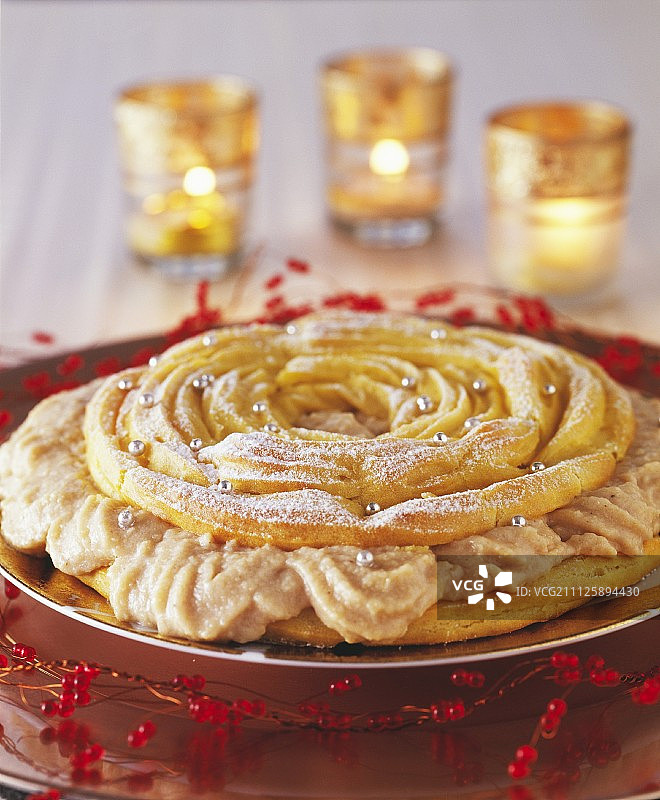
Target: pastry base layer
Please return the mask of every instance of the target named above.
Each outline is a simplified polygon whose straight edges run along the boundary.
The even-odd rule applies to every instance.
[[[550,620],[588,602],[591,597],[550,597],[540,594],[543,587],[622,588],[634,584],[658,566],[660,554],[660,538],[656,538],[645,545],[646,556],[588,557],[573,556],[552,568],[547,573],[528,585],[530,592],[528,596],[514,596],[507,606],[499,604],[493,612],[485,612],[483,604],[471,606],[464,602],[456,603],[442,601],[428,608],[422,616],[412,622],[403,636],[394,640],[364,643],[368,646],[398,645],[428,645],[462,641],[474,638],[505,634],[534,623]],[[263,639],[270,642],[294,645],[309,645],[322,648],[334,647],[344,641],[341,635],[321,622],[312,608],[308,606],[297,617],[270,623]],[[107,599],[109,591],[109,582],[106,567],[78,578]],[[455,619],[443,618],[452,614],[452,606],[455,610]]]

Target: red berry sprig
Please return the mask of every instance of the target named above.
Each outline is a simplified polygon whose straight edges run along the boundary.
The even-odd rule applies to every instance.
[[[566,714],[567,706],[566,701],[560,698],[555,698],[548,702],[545,712],[540,719],[540,729],[541,735],[545,738],[553,738],[556,734],[561,722],[562,717]]]
[[[464,669],[458,669],[451,673],[450,680],[456,686],[463,686],[465,685],[471,688],[482,688],[485,682],[485,676],[480,671],[467,671]]]
[[[74,672],[68,672],[63,675],[60,682],[60,691],[57,700],[49,699],[42,702],[40,708],[45,717],[53,717],[57,715],[64,718],[72,716],[77,707],[89,705],[91,701],[91,696],[88,690],[92,682],[100,673],[100,669],[95,665],[90,665],[82,662],[75,667]]]
[[[566,652],[561,650],[556,650],[552,655],[550,660],[551,666],[555,667],[554,682],[562,686],[578,683],[582,677],[582,669],[579,657],[575,654]]]
[[[561,698],[553,698],[548,703],[545,710],[539,721],[539,728],[541,735],[545,738],[553,738],[557,733],[561,720],[565,715],[568,709],[566,701]],[[515,780],[522,780],[530,775],[532,766],[538,759],[538,751],[532,744],[522,744],[516,751],[514,759],[508,765],[507,770],[510,777]]]
[[[429,709],[432,720],[437,723],[444,723],[450,721],[456,721],[465,717],[466,711],[464,702],[462,698],[456,698],[452,700],[442,700],[438,703],[430,705]]]
[[[519,747],[516,751],[514,759],[508,764],[507,771],[510,777],[515,780],[520,780],[526,778],[531,772],[531,765],[537,761],[538,757],[538,751],[532,745],[526,744]]]

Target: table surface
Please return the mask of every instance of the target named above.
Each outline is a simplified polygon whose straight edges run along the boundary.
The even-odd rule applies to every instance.
[[[267,0],[150,2],[44,0],[38,3],[3,2],[2,49],[2,255],[0,278],[0,343],[6,348],[23,348],[36,328],[54,334],[60,348],[75,348],[102,341],[162,331],[194,308],[194,288],[174,286],[132,264],[122,244],[122,197],[112,117],[112,102],[121,86],[144,79],[230,72],[246,76],[260,87],[262,119],[261,153],[254,195],[252,242],[266,242],[272,253],[306,258],[341,288],[377,289],[390,295],[444,281],[491,282],[484,247],[484,196],[481,139],[485,115],[494,108],[529,97],[598,97],[623,107],[635,123],[628,239],[617,282],[597,298],[572,302],[571,313],[582,322],[659,341],[660,277],[660,154],[656,144],[660,121],[657,87],[659,3],[653,1],[621,2],[524,3],[506,0],[477,3],[407,1],[404,15],[398,2],[271,2]],[[322,58],[339,49],[421,43],[449,52],[457,68],[447,202],[441,236],[423,249],[385,253],[356,247],[333,235],[325,225],[322,196],[323,154],[316,72]],[[212,303],[225,304],[230,291],[229,280],[212,286]],[[244,297],[241,310],[247,314],[260,304],[254,292]],[[266,258],[258,266],[267,274],[273,263]],[[557,59],[553,42],[561,40],[562,57]]]

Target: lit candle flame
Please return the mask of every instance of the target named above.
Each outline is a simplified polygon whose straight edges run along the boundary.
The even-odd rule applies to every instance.
[[[542,216],[542,221],[547,224],[569,225],[579,225],[593,222],[595,214],[593,202],[580,198],[560,198],[538,203],[539,215]]]
[[[369,163],[370,168],[374,174],[387,177],[394,177],[403,175],[408,169],[410,162],[410,156],[405,146],[397,140],[393,139],[381,139],[373,147],[370,154]]]
[[[213,170],[204,166],[197,166],[188,169],[183,178],[183,188],[186,193],[191,196],[201,196],[209,194],[216,188],[216,178]]]

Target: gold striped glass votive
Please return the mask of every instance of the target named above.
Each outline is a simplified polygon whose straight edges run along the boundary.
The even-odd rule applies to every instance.
[[[258,143],[258,103],[254,88],[241,79],[231,76],[220,76],[206,80],[147,84],[128,88],[118,97],[115,112],[127,207],[126,229],[128,245],[138,259],[154,266],[171,277],[198,279],[219,277],[239,262],[245,237]]]
[[[550,103],[522,105],[497,111],[488,118],[486,133],[486,173],[488,204],[488,253],[492,269],[502,283],[517,290],[558,296],[584,293],[601,286],[613,275],[620,263],[626,211],[631,127],[627,118],[620,110],[598,102],[580,103]]]
[[[421,244],[431,236],[444,198],[452,77],[451,67],[446,55],[423,47],[401,50],[380,50],[345,54],[327,61],[320,70],[326,141],[326,203],[330,218],[335,225],[364,244],[387,247],[403,247]]]

